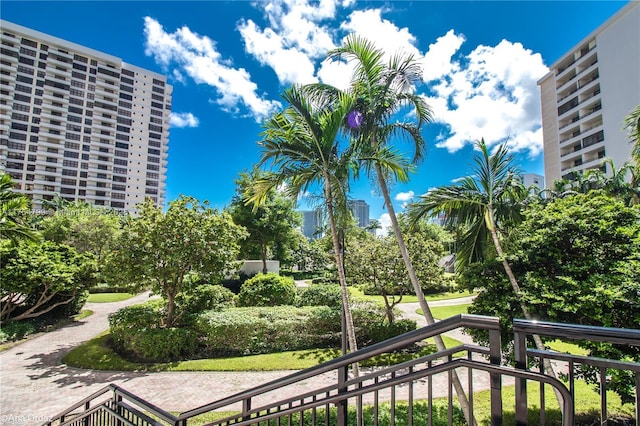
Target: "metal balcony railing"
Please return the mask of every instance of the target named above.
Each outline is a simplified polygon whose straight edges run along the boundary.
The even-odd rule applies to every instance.
[[[503,384],[516,384],[516,397],[509,411],[516,412],[516,425],[527,424],[529,411],[533,408],[527,402],[526,387],[529,382],[539,382],[544,396],[544,385],[550,385],[559,392],[563,425],[574,425],[574,378],[571,372],[575,364],[584,363],[606,369],[621,369],[634,372],[636,376],[636,414],[638,418],[638,397],[640,364],[534,350],[526,347],[526,335],[533,334],[572,339],[576,338],[622,344],[640,345],[640,330],[626,330],[518,320],[514,322],[516,358],[516,369],[502,363],[499,318],[473,315],[459,315],[371,346],[319,365],[193,409],[176,416],[115,385],[111,385],[81,401],[53,418],[44,425],[168,425],[185,426],[198,422],[198,416],[221,411],[224,418],[206,423],[213,426],[242,425],[362,425],[396,424],[396,414],[403,416],[403,424],[433,424],[436,411],[442,412],[442,404],[435,403],[436,397],[444,400],[445,421],[449,424],[461,424],[459,412],[452,388],[453,371],[466,379],[465,391],[468,396],[481,389],[489,389],[491,425],[503,425],[503,405],[509,404],[503,393]],[[388,367],[362,367],[359,377],[349,376],[349,369],[375,357],[422,343],[426,339],[461,327],[488,330],[490,347],[465,344]],[[556,378],[528,369],[527,356],[570,362],[568,387]],[[545,423],[546,407],[540,404],[540,425]],[[601,421],[606,422],[606,393],[603,399]],[[469,413],[474,414],[474,398],[469,398]],[[309,382],[318,383],[309,389]],[[307,383],[305,390],[298,386]]]

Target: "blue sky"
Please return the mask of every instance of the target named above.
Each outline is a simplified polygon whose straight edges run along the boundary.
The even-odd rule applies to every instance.
[[[470,141],[483,137],[491,146],[507,140],[523,171],[543,174],[539,90],[535,82],[546,73],[547,67],[625,5],[626,1],[385,1],[324,0],[196,1],[45,1],[1,1],[0,16],[6,20],[122,58],[125,62],[166,74],[173,87],[173,124],[171,129],[167,183],[168,202],[183,193],[210,202],[213,207],[225,208],[235,191],[234,181],[241,171],[250,169],[260,158],[257,144],[263,119],[282,106],[279,93],[290,84],[322,81],[339,86],[346,84],[349,70],[323,61],[326,51],[339,45],[347,33],[358,32],[389,52],[401,49],[415,54],[423,63],[425,83],[417,88],[433,109],[435,121],[423,130],[428,153],[409,183],[391,186],[397,209],[401,210],[404,203],[433,187],[449,184],[468,172],[473,152]],[[371,217],[386,222],[383,201],[366,178],[353,184],[352,198],[364,199],[371,205]]]

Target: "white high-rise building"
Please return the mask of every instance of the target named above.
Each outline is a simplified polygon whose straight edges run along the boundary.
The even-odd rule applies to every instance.
[[[523,185],[527,188],[534,186],[542,190],[545,188],[545,181],[544,176],[538,174],[532,173],[522,173],[522,181]]]
[[[370,218],[369,216],[370,212],[370,208],[366,201],[362,200],[348,200],[348,207],[355,219],[358,227],[366,228],[370,223]]]
[[[312,240],[323,236],[322,225],[322,211],[319,209],[315,209],[311,210],[300,211],[303,215],[303,225],[302,229],[303,235]]]
[[[16,190],[32,198],[34,208],[41,208],[44,201],[53,199],[58,195],[67,200],[82,200],[94,205],[135,212],[135,206],[149,196],[158,206],[164,203],[172,87],[168,85],[165,76],[125,63],[119,58],[5,21],[0,21],[1,34],[0,81],[0,170],[10,175],[16,185]]]
[[[554,181],[563,178],[572,179],[575,174],[598,168],[610,173],[602,163],[605,157],[612,159],[617,168],[631,160],[631,144],[622,128],[623,120],[640,101],[640,2],[630,1],[627,5],[550,66],[550,72],[538,81],[541,92],[546,187],[552,187]]]

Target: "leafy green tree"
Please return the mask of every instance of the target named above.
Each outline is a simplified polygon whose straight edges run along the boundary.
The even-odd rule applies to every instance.
[[[71,303],[95,282],[95,263],[93,256],[79,254],[71,247],[47,241],[37,244],[27,244],[23,243],[12,245],[6,243],[0,244],[0,256],[2,260],[2,268],[0,268],[1,295],[0,321],[10,320],[15,321],[38,317],[51,311],[57,307]]]
[[[300,232],[299,232],[291,252],[291,265],[297,267],[299,271],[308,272],[319,272],[325,269],[330,260],[328,252],[321,246],[321,241],[317,240],[311,241]]]
[[[240,256],[245,259],[261,259],[263,263],[263,273],[267,273],[267,259],[276,254],[281,261],[280,256],[287,256],[290,246],[295,243],[295,229],[301,225],[301,218],[299,213],[295,211],[295,203],[274,187],[267,193],[263,203],[257,206],[253,206],[244,200],[244,195],[254,186],[254,182],[261,178],[261,172],[255,170],[250,173],[242,172],[236,182],[237,189],[228,210],[235,223],[246,228],[248,236],[241,244]]]
[[[0,241],[7,239],[15,244],[22,240],[36,242],[40,240],[38,233],[35,231],[25,219],[25,215],[29,212],[29,200],[23,195],[13,191],[13,184],[10,176],[4,173],[0,175]]]
[[[80,253],[92,253],[95,257],[100,272],[104,268],[104,264],[109,252],[114,249],[123,224],[121,213],[108,209],[96,207],[84,202],[70,202],[66,201],[60,209],[54,210],[52,215],[44,218],[39,225],[44,239],[62,244],[66,244],[74,248]],[[98,279],[99,283],[102,278],[99,271]]]
[[[412,285],[407,278],[405,265],[394,235],[376,237],[367,232],[362,232],[350,238],[350,243],[347,249],[347,276],[351,278],[352,283],[363,287],[365,292],[369,294],[380,294],[384,297],[386,315],[389,322],[394,322],[395,318],[393,308],[401,302],[404,295],[413,293]],[[412,263],[422,287],[423,292],[433,292],[441,289],[444,281],[444,270],[438,264],[443,252],[442,243],[433,238],[429,233],[430,227],[424,226],[403,232],[405,240],[412,255]]]
[[[164,211],[150,200],[140,205],[139,216],[132,219],[124,229],[108,262],[110,276],[115,280],[143,288],[149,287],[167,301],[165,327],[172,327],[179,318],[175,315],[176,297],[180,292],[189,292],[192,280],[184,280],[190,272],[205,275],[211,282],[220,281],[228,274],[237,269],[238,264],[236,260],[239,250],[239,241],[246,236],[245,230],[234,224],[229,215],[210,208],[192,197],[180,196]]]
[[[632,152],[632,158],[637,168],[640,168],[640,104],[638,104],[629,114],[624,120],[624,128],[628,130],[630,143],[634,144],[633,145]]]
[[[258,181],[247,196],[247,200],[258,206],[265,201],[270,191],[275,188],[284,187],[287,194],[294,199],[317,185],[321,188],[329,222],[333,247],[341,287],[343,308],[347,324],[347,332],[350,351],[358,350],[356,340],[343,267],[341,246],[338,235],[338,230],[340,213],[347,211],[346,205],[350,173],[353,160],[351,147],[342,148],[339,138],[346,115],[352,108],[352,99],[342,93],[338,97],[339,102],[334,102],[328,107],[324,104],[311,102],[304,89],[294,86],[284,91],[283,98],[289,105],[286,109],[274,115],[266,121],[260,144],[262,152],[258,167],[269,163],[273,171]]]
[[[602,190],[582,194],[576,194],[533,205],[524,212],[524,221],[516,229],[512,255],[509,259],[515,273],[521,276],[521,298],[529,308],[534,318],[548,321],[623,328],[636,328],[640,322],[640,212],[637,207],[631,207]],[[510,289],[509,283],[499,271],[499,262],[489,261],[469,269],[460,279],[462,287],[483,289],[473,303],[470,312],[479,314],[500,316],[505,334],[503,342],[512,340],[511,321],[519,316],[518,299]],[[579,342],[596,356],[617,356],[621,359],[640,361],[640,351],[637,347],[626,348],[583,342]],[[624,395],[624,386],[614,381],[611,386]]]

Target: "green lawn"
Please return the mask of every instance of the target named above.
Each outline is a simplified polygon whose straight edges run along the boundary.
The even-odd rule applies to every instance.
[[[129,362],[121,357],[108,346],[109,333],[105,333],[75,348],[66,355],[62,361],[66,364],[73,367],[98,370],[127,371],[268,371],[305,369],[327,361],[340,355],[340,351],[336,349],[317,349],[235,357],[191,360],[169,363],[162,363],[148,364]],[[374,361],[374,365],[386,365],[406,360],[407,357],[418,356],[418,354],[391,354],[382,356]],[[444,335],[444,342],[447,347],[457,346],[462,343]],[[424,351],[420,355],[425,355]]]
[[[460,314],[467,313],[470,304],[461,304],[463,305],[444,306],[440,306],[430,307],[432,313],[435,319],[441,320]],[[417,309],[416,313],[423,315],[422,309]]]
[[[444,300],[460,298],[470,296],[474,294],[470,292],[452,292],[432,294],[426,295],[425,298],[427,301]],[[351,286],[349,289],[350,294],[354,297],[360,299],[372,301],[382,305],[384,304],[384,300],[383,296],[373,295],[366,295],[360,290]],[[418,297],[412,294],[410,295],[403,295],[401,303],[418,303]]]
[[[130,298],[135,296],[137,294],[125,293],[93,293],[88,296],[87,302],[98,303],[105,303],[116,302],[126,300]]]

